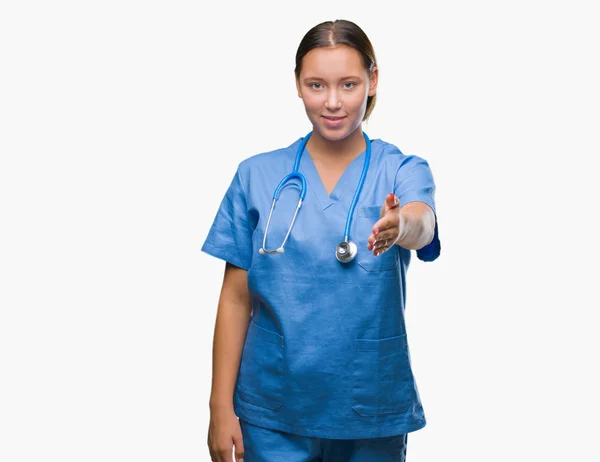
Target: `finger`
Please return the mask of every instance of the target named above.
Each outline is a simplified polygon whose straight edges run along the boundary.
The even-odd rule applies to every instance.
[[[391,245],[387,244],[389,245],[385,245],[379,246],[373,249],[372,253],[376,256],[378,256],[383,253],[391,249]]]
[[[385,239],[381,241],[377,241],[377,243],[373,247],[373,251],[374,253],[379,252],[381,252],[390,247],[392,240],[390,239]]]
[[[368,237],[367,242],[368,245],[373,245],[378,240],[378,236],[372,234]]]
[[[395,242],[397,238],[397,232],[392,231],[385,234],[384,234],[377,238],[373,244],[373,247],[382,246],[389,246],[395,243]]]
[[[368,239],[368,243],[370,243],[374,240],[380,239],[381,233],[399,226],[400,222],[400,218],[398,213],[392,213],[394,214],[385,215],[381,218],[373,225],[372,229],[372,233]]]
[[[367,246],[371,251],[371,248],[379,243],[380,243],[386,239],[385,234],[381,233],[379,233],[379,234],[375,236],[375,235],[371,234],[367,240]]]
[[[228,449],[230,450],[223,450],[219,452],[220,461],[223,462],[233,462],[232,457],[232,448]]]
[[[383,232],[392,229],[390,228],[398,227],[400,221],[399,217],[395,214],[391,215],[387,215],[382,218],[375,223],[372,228],[372,234],[376,239],[380,239],[379,235]]]
[[[380,233],[376,236],[371,235],[368,239],[367,246],[368,250],[373,250],[377,246],[383,245],[387,238],[388,244],[390,244],[395,240],[398,233],[396,228],[391,228]]]
[[[375,225],[372,229],[372,234],[370,234],[367,240],[367,246],[369,247],[373,245],[378,238],[377,235],[378,235],[380,231],[379,230]],[[376,224],[377,225],[379,224],[379,220]]]
[[[373,245],[375,241],[375,239],[373,235],[370,235],[367,242],[367,248],[368,250],[372,250]]]
[[[235,455],[235,462],[239,462],[243,460],[244,456],[244,449],[243,438],[241,432],[234,435]]]
[[[373,255],[377,257],[378,256],[389,250],[390,247],[389,246],[381,245],[382,246],[378,246],[372,251]]]

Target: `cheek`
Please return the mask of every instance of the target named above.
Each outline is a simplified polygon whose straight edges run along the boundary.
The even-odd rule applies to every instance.
[[[363,109],[366,105],[367,104],[367,100],[362,93],[360,94],[357,93],[356,95],[353,95],[352,103],[352,107],[357,110]]]
[[[360,98],[353,98],[350,102],[350,100],[346,101],[345,108],[348,113],[352,115],[352,117],[357,119],[361,118],[366,108],[366,101],[359,97]]]
[[[323,104],[322,98],[318,96],[312,95],[307,95],[309,96],[304,96],[303,101],[305,106],[307,110],[311,111],[316,110],[320,110]]]

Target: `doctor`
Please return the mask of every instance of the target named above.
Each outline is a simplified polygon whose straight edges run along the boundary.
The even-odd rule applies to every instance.
[[[421,157],[403,154],[396,146],[381,139],[370,139],[361,127],[375,107],[378,73],[373,47],[361,28],[348,20],[321,22],[306,33],[297,50],[295,75],[297,91],[312,125],[311,132],[282,148],[254,155],[240,163],[201,250],[226,262],[214,334],[213,367],[208,444],[213,461],[277,462],[314,461],[340,462],[406,461],[407,434],[426,426],[424,411],[412,370],[404,316],[406,274],[413,250],[422,261],[433,261],[440,253],[434,197],[435,185],[428,163]]]

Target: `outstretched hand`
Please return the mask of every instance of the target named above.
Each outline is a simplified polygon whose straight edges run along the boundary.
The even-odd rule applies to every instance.
[[[373,225],[372,232],[368,239],[368,250],[373,251],[374,256],[378,256],[393,246],[402,236],[404,225],[404,218],[400,211],[399,198],[390,192],[386,197],[380,213],[380,219]]]

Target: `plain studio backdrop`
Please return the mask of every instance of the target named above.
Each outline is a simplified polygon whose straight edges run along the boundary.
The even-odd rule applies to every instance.
[[[598,445],[598,325],[597,174],[599,115],[598,18],[584,2],[261,2],[121,1],[2,2],[0,14],[0,461],[210,461],[207,449],[213,330],[224,263],[199,252],[237,164],[251,155],[287,146],[311,129],[293,82],[294,54],[304,33],[324,20],[351,19],[364,29],[375,47],[380,71],[378,102],[365,132],[428,160],[434,175],[442,253],[433,264],[413,259],[408,275],[407,320],[413,366],[428,422],[425,428],[409,435],[409,462],[600,461]]]

